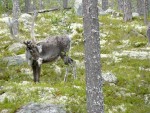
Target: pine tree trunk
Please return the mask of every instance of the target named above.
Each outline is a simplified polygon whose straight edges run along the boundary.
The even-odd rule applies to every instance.
[[[148,23],[147,34],[148,42],[149,47],[150,45],[150,23]]]
[[[102,8],[104,11],[108,9],[108,0],[102,0]]]
[[[124,0],[124,4],[122,5],[124,5],[123,10],[124,8],[124,17],[123,18],[125,22],[130,21],[128,20],[132,20],[132,13],[131,9],[132,11],[131,2],[130,0]]]
[[[64,9],[68,7],[68,0],[63,0],[63,7]]]
[[[13,0],[13,20],[18,20],[16,21],[15,22],[13,25],[13,34],[16,35],[18,34],[18,28],[19,26],[18,21],[20,11],[19,6],[19,0]]]
[[[123,0],[118,0],[118,9],[119,11],[123,11]]]
[[[148,10],[148,0],[144,0],[144,22],[147,26],[147,22]]]
[[[33,6],[32,10],[35,11],[33,10],[37,10],[36,1],[37,0],[33,0]]]
[[[31,0],[25,0],[25,11],[26,13],[30,12],[31,2]]]
[[[90,113],[103,113],[104,111],[104,107],[102,89],[102,79],[101,75],[100,56],[100,50],[99,27],[98,12],[98,8],[97,6],[98,0],[83,0],[83,20],[84,30],[84,34],[85,44],[84,42],[85,50],[85,59],[86,77],[86,85],[87,103],[87,112]]]
[[[137,0],[137,12],[140,16],[143,15],[144,15],[144,4],[143,0]]]
[[[43,1],[41,0],[39,0],[39,9],[42,10],[44,6],[43,5]]]
[[[148,11],[150,11],[150,0],[148,0]]]

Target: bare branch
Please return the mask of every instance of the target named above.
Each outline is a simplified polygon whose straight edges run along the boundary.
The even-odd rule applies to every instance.
[[[38,13],[44,13],[48,12],[61,10],[62,9],[57,7],[55,8],[49,9],[37,10]],[[67,10],[71,9],[71,7],[66,7],[68,8],[64,8]],[[30,12],[27,14],[33,14],[35,12]]]

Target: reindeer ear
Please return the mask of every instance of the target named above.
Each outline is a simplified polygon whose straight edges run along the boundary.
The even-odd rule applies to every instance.
[[[23,44],[27,45],[27,41],[23,41]]]

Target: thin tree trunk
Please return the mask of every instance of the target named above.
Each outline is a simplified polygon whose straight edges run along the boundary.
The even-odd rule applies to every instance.
[[[130,21],[128,20],[132,20],[132,10],[130,9],[132,9],[131,5],[131,1],[129,0],[124,0],[123,8],[124,10],[124,17],[123,18],[125,22]]]
[[[140,16],[144,15],[144,0],[137,0],[137,12]]]
[[[102,0],[102,8],[104,11],[108,9],[108,0]]]
[[[86,77],[86,85],[87,103],[87,112],[90,113],[103,113],[104,111],[104,107],[102,89],[102,79],[101,75],[100,56],[100,50],[99,27],[98,12],[98,8],[97,6],[98,0],[83,0],[83,21],[84,29],[85,49],[85,59]]]
[[[35,11],[33,10],[37,10],[36,4],[36,0],[33,0],[33,6],[32,10]]]
[[[18,34],[18,28],[19,30],[18,26],[19,27],[18,21],[20,9],[19,8],[19,0],[13,0],[13,20],[18,20],[14,22],[16,23],[13,24],[13,34],[16,35]]]
[[[150,0],[148,0],[148,11],[150,11]]]
[[[147,32],[148,44],[150,47],[150,22],[148,23]]]
[[[147,22],[148,10],[148,0],[144,0],[144,22],[147,26]]]
[[[25,0],[25,11],[26,13],[30,12],[31,4],[31,0]]]
[[[63,7],[64,9],[68,8],[68,0],[63,0]]]
[[[44,7],[43,4],[43,1],[41,0],[39,0],[39,8],[41,11]]]
[[[118,0],[118,9],[119,11],[123,11],[123,0]]]

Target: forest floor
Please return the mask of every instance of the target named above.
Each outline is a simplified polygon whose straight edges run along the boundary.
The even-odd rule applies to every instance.
[[[11,48],[14,43],[16,44],[16,42],[10,38],[9,30],[4,18],[0,17],[0,87],[0,112],[6,110],[11,113],[12,113],[22,106],[32,102],[60,104],[65,106],[66,110],[73,113],[86,113],[86,102],[85,79],[84,54],[84,45],[82,33],[83,33],[83,25],[82,17],[76,16],[73,10],[68,11],[60,11],[50,12],[38,15],[36,22],[35,28],[36,38],[39,40],[43,39],[48,36],[67,34],[72,35],[72,45],[69,54],[77,63],[77,78],[75,81],[73,78],[70,70],[70,75],[67,80],[67,82],[63,82],[66,67],[61,59],[54,62],[42,65],[42,70],[40,78],[41,82],[36,84],[33,81],[32,72],[30,68],[27,63],[22,63],[19,65],[15,65],[9,64],[5,61],[3,59],[9,56],[14,56],[24,54],[25,50],[24,45],[20,48],[16,47],[13,49]],[[121,16],[114,16],[109,14],[107,15],[99,16],[100,26],[101,61],[102,73],[111,73],[116,76],[117,80],[116,82],[104,82],[103,87],[105,110],[106,113],[149,113],[150,109],[150,48],[147,44],[148,41],[146,37],[146,27],[143,23],[143,19],[140,17],[134,18],[133,21],[128,22],[124,22]],[[19,29],[20,33],[20,38],[24,40],[30,39],[30,32],[28,24],[26,24],[30,19],[24,20],[20,19]]]

